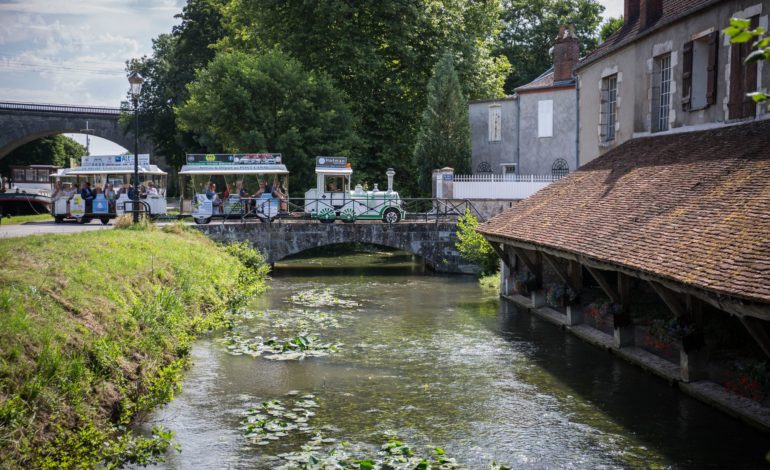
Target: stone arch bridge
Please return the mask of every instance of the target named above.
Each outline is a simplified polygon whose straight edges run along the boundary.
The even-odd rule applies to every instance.
[[[462,259],[455,247],[457,240],[455,233],[457,227],[455,222],[418,222],[404,221],[393,224],[387,224],[380,222],[360,222],[349,224],[339,222],[331,224],[326,224],[313,221],[298,221],[282,223],[223,223],[195,226],[212,239],[224,243],[246,241],[266,255],[267,261],[272,264],[287,257],[313,248],[346,243],[362,243],[398,249],[420,256],[428,266],[436,272],[459,273],[476,273],[479,267]]]
[[[0,158],[4,157],[14,149],[34,140],[52,135],[67,133],[81,133],[88,128],[89,134],[109,140],[133,152],[134,146],[134,133],[124,133],[119,124],[120,108],[26,103],[0,101]],[[140,137],[139,144],[139,153],[149,153],[152,149],[152,143]]]

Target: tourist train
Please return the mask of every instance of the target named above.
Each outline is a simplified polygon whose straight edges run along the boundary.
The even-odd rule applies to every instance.
[[[316,157],[316,187],[306,191],[302,208],[290,205],[288,182],[289,171],[283,163],[281,154],[273,153],[252,154],[188,154],[179,175],[183,178],[180,210],[184,214],[191,214],[197,224],[207,224],[214,218],[246,218],[253,217],[266,222],[279,217],[304,217],[329,223],[338,219],[348,223],[358,220],[381,220],[387,223],[395,223],[405,217],[400,196],[393,189],[394,170],[388,169],[388,190],[380,191],[375,183],[373,190],[364,190],[361,184],[350,190],[352,169],[345,157]]]
[[[106,224],[111,219],[133,210],[134,174],[134,155],[100,155],[82,157],[80,167],[61,169],[50,175],[53,205],[51,212],[57,224],[66,220],[73,220],[79,223],[87,223],[95,218]],[[152,217],[164,216],[167,212],[166,195],[167,174],[157,166],[150,163],[149,155],[141,153],[138,157],[138,185],[140,210]]]

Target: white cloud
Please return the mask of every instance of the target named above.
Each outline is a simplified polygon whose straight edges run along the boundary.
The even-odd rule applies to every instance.
[[[178,21],[172,17],[181,10],[183,0],[128,1],[108,0],[70,0],[66,2],[45,0],[14,0],[0,4],[0,99],[117,106],[124,99],[127,87],[124,68],[127,60],[152,53],[152,39],[163,33],[168,33]]]

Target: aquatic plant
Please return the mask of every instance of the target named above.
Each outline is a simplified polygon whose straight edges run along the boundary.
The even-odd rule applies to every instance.
[[[330,289],[310,289],[295,293],[286,301],[296,305],[316,308],[321,307],[354,308],[359,307],[360,303],[354,300],[340,296]]]
[[[293,433],[309,433],[314,432],[308,421],[316,414],[310,409],[318,407],[314,395],[308,394],[293,400],[273,400],[265,401],[258,405],[250,408],[244,412],[244,417],[241,428],[246,438],[258,445],[264,446],[281,439]],[[294,397],[298,392],[293,391],[288,394]]]
[[[286,339],[281,339],[274,337],[265,339],[261,336],[256,336],[252,338],[244,338],[239,331],[229,331],[223,338],[228,353],[234,355],[250,355],[254,357],[263,357],[270,360],[299,360],[309,357],[325,356],[338,351],[342,343],[322,343],[318,341],[318,336],[302,334]]]

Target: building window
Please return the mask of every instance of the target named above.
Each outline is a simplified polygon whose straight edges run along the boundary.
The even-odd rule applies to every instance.
[[[553,100],[543,100],[538,102],[538,137],[553,137]]]
[[[503,163],[502,165],[501,163],[502,171],[503,175],[512,175],[516,173],[516,163]]]
[[[736,43],[731,46],[730,81],[730,96],[728,108],[728,119],[736,119],[752,117],[756,115],[756,105],[752,99],[746,94],[756,90],[757,86],[757,63],[744,64],[745,59],[751,51],[752,47],[752,41],[748,41],[744,43]],[[751,18],[751,28],[754,29],[758,26],[758,15]]]
[[[655,58],[652,97],[652,132],[664,131],[669,129],[669,113],[671,101],[671,53]]]
[[[718,32],[713,32],[701,36],[684,44],[683,49],[682,94],[682,111],[699,110],[716,103],[716,89],[718,74],[717,64],[718,50]]]
[[[601,126],[600,137],[602,142],[612,142],[615,138],[616,111],[617,97],[617,75],[612,75],[602,79],[602,86],[600,126]]]
[[[565,159],[560,158],[555,160],[552,166],[552,177],[555,179],[559,179],[565,176],[569,173],[569,165]]]
[[[499,105],[493,105],[489,107],[489,121],[488,125],[489,131],[489,142],[496,142],[501,141],[501,127],[502,123],[501,106]]]
[[[489,163],[485,161],[482,162],[478,164],[476,171],[478,173],[492,173],[492,169]]]

